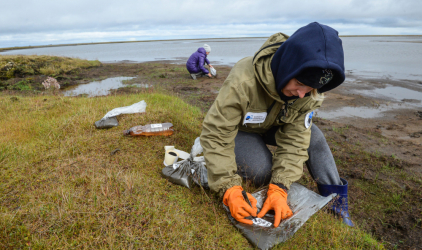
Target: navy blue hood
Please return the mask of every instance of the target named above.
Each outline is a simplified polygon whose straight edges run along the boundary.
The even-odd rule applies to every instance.
[[[286,84],[293,78],[294,78],[304,70],[308,68],[314,68],[331,69],[334,76],[332,80],[322,87],[317,90],[321,93],[331,90],[343,83],[345,79],[344,54],[341,40],[338,35],[338,32],[331,27],[314,22],[307,25],[299,29],[282,44],[275,53],[271,62],[271,68],[275,81],[277,91],[282,99],[287,100],[281,91]]]

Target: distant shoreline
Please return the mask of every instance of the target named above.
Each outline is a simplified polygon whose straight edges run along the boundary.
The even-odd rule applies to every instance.
[[[266,37],[235,37],[231,38],[205,38],[183,39],[172,39],[164,40],[166,39],[156,40],[151,40],[129,41],[125,41],[105,42],[83,43],[66,44],[46,45],[28,46],[16,47],[12,47],[0,48],[0,52],[15,50],[32,49],[36,48],[57,47],[73,46],[88,45],[108,44],[125,43],[137,43],[148,42],[171,41],[176,41],[207,40],[230,39],[250,39],[255,38],[253,39],[268,38]],[[339,37],[422,37],[422,35],[343,35]]]

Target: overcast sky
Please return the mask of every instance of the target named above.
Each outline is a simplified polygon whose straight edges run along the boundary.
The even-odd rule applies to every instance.
[[[0,5],[0,47],[90,42],[199,38],[246,37],[266,37],[279,31],[290,35],[299,28],[311,22],[316,21],[330,26],[339,31],[340,35],[422,35],[422,0],[296,0],[229,0],[206,1],[188,0],[83,0],[36,0],[3,0]]]

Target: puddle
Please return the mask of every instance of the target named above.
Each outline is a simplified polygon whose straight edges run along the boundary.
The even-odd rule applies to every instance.
[[[326,119],[334,119],[344,117],[367,118],[377,118],[385,116],[384,112],[389,111],[400,108],[407,108],[407,105],[399,104],[391,104],[387,105],[381,105],[375,108],[371,107],[344,107],[340,109],[328,111],[317,110],[317,116]]]
[[[378,94],[398,100],[407,99],[412,99],[422,101],[422,93],[420,92],[405,88],[393,86],[388,86],[388,87],[380,89],[376,89],[373,91],[377,94]]]
[[[384,88],[378,88],[370,90],[354,90],[353,92],[366,96],[380,98],[385,100],[389,100],[394,103],[383,104],[372,107],[363,106],[359,107],[345,107],[334,110],[317,110],[317,116],[326,119],[351,118],[379,118],[388,115],[384,112],[400,109],[413,109],[422,107],[422,94],[421,92],[397,86],[388,85]],[[360,81],[350,80],[349,83],[357,83]]]
[[[127,84],[123,84],[122,81],[132,79],[136,77],[114,77],[110,78],[100,81],[96,81],[86,84],[81,84],[73,88],[69,88],[64,91],[64,96],[76,96],[82,94],[86,94],[90,97],[108,95],[111,89],[119,89],[117,88],[128,86]],[[133,84],[130,86],[135,86],[147,88],[151,86],[147,84]]]
[[[402,101],[403,99],[408,100],[418,100],[420,103],[422,100],[422,93],[418,91],[413,90],[401,87],[393,86],[388,86],[384,88],[379,88],[369,91],[368,90],[362,91],[358,91],[360,94],[372,96],[377,97],[381,96],[391,98],[398,101]]]

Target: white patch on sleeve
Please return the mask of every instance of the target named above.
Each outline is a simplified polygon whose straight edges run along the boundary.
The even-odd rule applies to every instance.
[[[310,127],[312,119],[314,113],[313,111],[309,113],[308,113],[305,118],[305,127],[308,128]]]
[[[245,125],[247,123],[264,123],[265,119],[266,119],[267,113],[265,112],[258,113],[248,112],[245,116],[243,121],[243,125]]]

